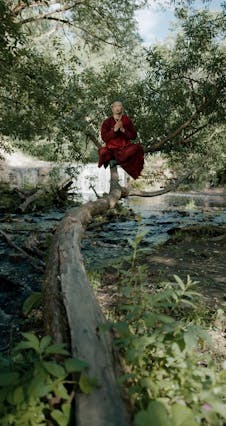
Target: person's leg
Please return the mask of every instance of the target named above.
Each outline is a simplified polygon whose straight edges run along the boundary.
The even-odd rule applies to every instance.
[[[130,143],[122,149],[118,150],[117,157],[118,164],[120,164],[123,169],[131,176],[136,180],[139,176],[143,168],[144,162],[144,152],[142,147],[140,143],[138,143],[134,144]]]
[[[115,158],[114,158],[110,160],[109,165],[110,163],[110,168],[111,168],[117,165],[117,162]]]
[[[111,151],[106,147],[102,147],[98,149],[99,158],[98,167],[102,167],[100,166],[104,165],[105,169],[108,165],[110,160],[113,158],[112,155]]]

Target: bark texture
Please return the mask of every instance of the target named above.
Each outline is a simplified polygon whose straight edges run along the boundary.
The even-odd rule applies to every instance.
[[[126,405],[122,397],[120,387],[116,382],[119,365],[114,353],[111,333],[100,329],[101,324],[106,322],[86,274],[80,249],[80,241],[86,227],[95,215],[104,213],[115,205],[122,196],[122,191],[118,181],[117,170],[115,166],[111,171],[111,186],[109,196],[92,202],[88,202],[80,207],[69,210],[57,229],[47,265],[44,287],[44,300],[46,300],[46,314],[47,330],[56,342],[66,341],[70,344],[73,356],[86,360],[89,364],[89,375],[96,378],[101,387],[94,389],[89,396],[81,393],[76,395],[76,417],[75,422],[76,426],[127,426],[131,424]]]

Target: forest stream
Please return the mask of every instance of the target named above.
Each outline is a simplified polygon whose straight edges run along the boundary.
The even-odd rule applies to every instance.
[[[198,285],[208,302],[217,307],[225,307],[226,257],[226,201],[224,192],[217,190],[210,190],[205,193],[173,193],[153,198],[146,198],[132,197],[122,202],[122,207],[129,209],[129,217],[110,214],[106,222],[97,217],[89,226],[82,241],[82,251],[86,269],[94,273],[103,269],[111,274],[114,263],[125,257],[129,258],[132,248],[127,239],[133,240],[137,233],[144,233],[139,248],[140,263],[148,263],[153,283],[171,278],[175,273],[184,279],[189,274],[193,280],[198,281]],[[18,251],[11,247],[1,235],[0,242],[0,329],[2,338],[0,344],[0,350],[5,350],[21,329],[23,318],[21,308],[24,301],[33,291],[40,291],[43,273],[34,269],[29,260],[24,258]],[[39,242],[39,247],[44,253],[44,260],[51,237],[65,211],[56,209],[45,213],[34,213],[21,215],[13,214],[0,214],[0,230],[4,231],[14,244],[20,247],[29,247],[29,241],[35,240]]]

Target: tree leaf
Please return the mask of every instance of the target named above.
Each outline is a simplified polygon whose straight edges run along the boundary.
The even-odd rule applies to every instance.
[[[57,362],[49,361],[44,361],[43,364],[45,368],[48,372],[49,373],[55,377],[60,378],[64,378],[66,375],[65,370],[62,365],[55,363]]]
[[[23,332],[22,335],[24,338],[28,340],[31,346],[31,348],[32,348],[37,352],[39,352],[39,340],[35,334],[28,332]]]
[[[54,387],[54,391],[56,395],[63,399],[67,400],[69,398],[69,394],[68,394],[67,390],[63,384],[64,383],[59,383],[58,385]]]
[[[52,340],[50,336],[45,336],[41,339],[40,344],[40,353],[44,352],[46,348],[50,345],[51,340]]]
[[[29,385],[27,389],[27,391],[28,395],[33,397],[34,398],[41,398],[45,396],[50,392],[52,388],[52,384],[46,384],[46,382],[45,378],[39,375],[36,375],[32,380]]]
[[[0,373],[0,387],[10,386],[12,385],[16,385],[19,381],[20,377],[19,373],[15,372],[6,372],[4,373]]]
[[[24,302],[22,307],[22,311],[25,316],[27,316],[32,310],[33,309],[40,305],[42,298],[42,293],[40,292],[35,292],[28,296]]]
[[[93,389],[94,383],[93,379],[89,378],[86,374],[82,373],[79,382],[79,386],[82,392],[86,394],[90,394],[91,393]]]
[[[172,416],[173,426],[198,426],[198,423],[195,421],[193,412],[192,411],[189,407],[179,404],[174,404],[173,406],[172,404],[171,410]]]
[[[56,421],[59,426],[68,426],[70,417],[70,410],[69,413],[64,411],[64,412],[61,411],[57,409],[56,409],[51,412],[51,417]]]
[[[13,395],[13,399],[16,405],[20,404],[24,399],[24,393],[23,388],[24,387],[21,386],[17,387],[14,391]]]
[[[65,349],[65,344],[61,343],[57,343],[59,344],[54,344],[47,347],[45,351],[45,354],[49,355],[56,354],[66,355],[70,355],[69,351]]]
[[[148,406],[147,410],[140,411],[135,417],[135,425],[138,426],[174,426],[171,421],[169,417],[168,413],[165,407],[161,402],[157,401],[151,401]]]
[[[89,365],[86,361],[76,358],[68,358],[70,359],[66,359],[64,363],[66,370],[68,373],[84,371],[83,370],[89,367]]]

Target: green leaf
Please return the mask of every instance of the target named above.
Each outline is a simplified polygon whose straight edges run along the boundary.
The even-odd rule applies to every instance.
[[[86,394],[90,394],[92,392],[93,388],[96,383],[96,380],[88,377],[86,374],[82,373],[79,382],[79,386],[81,391]]]
[[[44,352],[46,349],[50,344],[51,340],[52,340],[50,336],[45,336],[41,339],[40,344],[40,353]]]
[[[224,403],[217,400],[215,401],[211,401],[211,403],[210,403],[212,406],[214,411],[219,414],[225,419],[226,419],[226,404],[224,404]]]
[[[184,333],[184,341],[186,346],[186,350],[188,351],[192,351],[196,346],[197,342],[197,336],[191,332],[189,331],[185,332]]]
[[[66,355],[70,355],[69,350],[68,352],[65,348],[65,344],[61,343],[57,344],[54,344],[47,347],[45,351],[45,354],[49,355],[56,354]]]
[[[56,395],[63,399],[67,400],[69,397],[69,395],[64,385],[62,384],[64,383],[59,383],[58,385],[54,387],[54,391]]]
[[[174,404],[173,406],[172,404],[171,410],[172,416],[173,426],[198,426],[198,423],[195,421],[193,412],[192,411],[189,407],[179,404]]]
[[[127,239],[128,243],[133,247],[131,248],[136,248],[136,243],[129,238]]]
[[[175,280],[183,291],[185,290],[185,285],[181,278],[179,276],[175,275],[173,275],[173,276]]]
[[[170,315],[160,314],[156,314],[156,319],[161,321],[166,324],[173,323],[175,322],[175,319],[169,316]]]
[[[45,378],[39,375],[36,375],[32,380],[27,389],[28,395],[28,396],[32,396],[34,398],[41,398],[47,395],[48,395],[52,388],[52,385],[50,384],[46,384],[46,382]]]
[[[15,372],[8,372],[4,373],[0,373],[0,387],[10,386],[12,385],[16,385],[19,381],[20,377],[19,373]]]
[[[55,377],[60,378],[64,378],[66,375],[65,370],[61,365],[56,363],[57,362],[49,361],[50,362],[44,361],[43,364],[45,368],[48,372],[49,373]]]
[[[157,401],[153,401],[149,403],[148,408],[147,410],[140,411],[135,417],[135,425],[138,426],[174,426],[171,421],[169,417],[168,413],[165,407],[161,402]]]
[[[23,341],[19,343],[15,346],[14,350],[15,352],[19,352],[24,349],[33,349],[33,344],[31,342],[25,341]]]
[[[31,295],[27,297],[23,304],[22,309],[23,314],[26,316],[32,311],[32,309],[36,308],[41,305],[40,304],[42,299],[42,293],[40,292],[35,292],[31,294]]]
[[[89,365],[86,361],[76,358],[68,358],[70,359],[66,359],[64,363],[66,370],[69,373],[76,372],[80,372],[89,367]]]
[[[144,231],[139,233],[135,236],[135,245],[138,245],[142,240],[148,233],[148,231]]]
[[[29,332],[25,332],[21,334],[23,335],[22,336],[29,341],[29,342],[31,346],[31,348],[32,348],[37,352],[39,352],[39,340],[35,334]]]
[[[13,399],[16,405],[20,404],[24,399],[24,393],[23,388],[24,387],[20,386],[16,388],[13,394]]]
[[[62,411],[58,410],[53,410],[51,413],[52,418],[57,422],[59,426],[68,426],[69,422],[70,424],[71,405],[68,403],[64,403],[66,404],[62,404]]]

